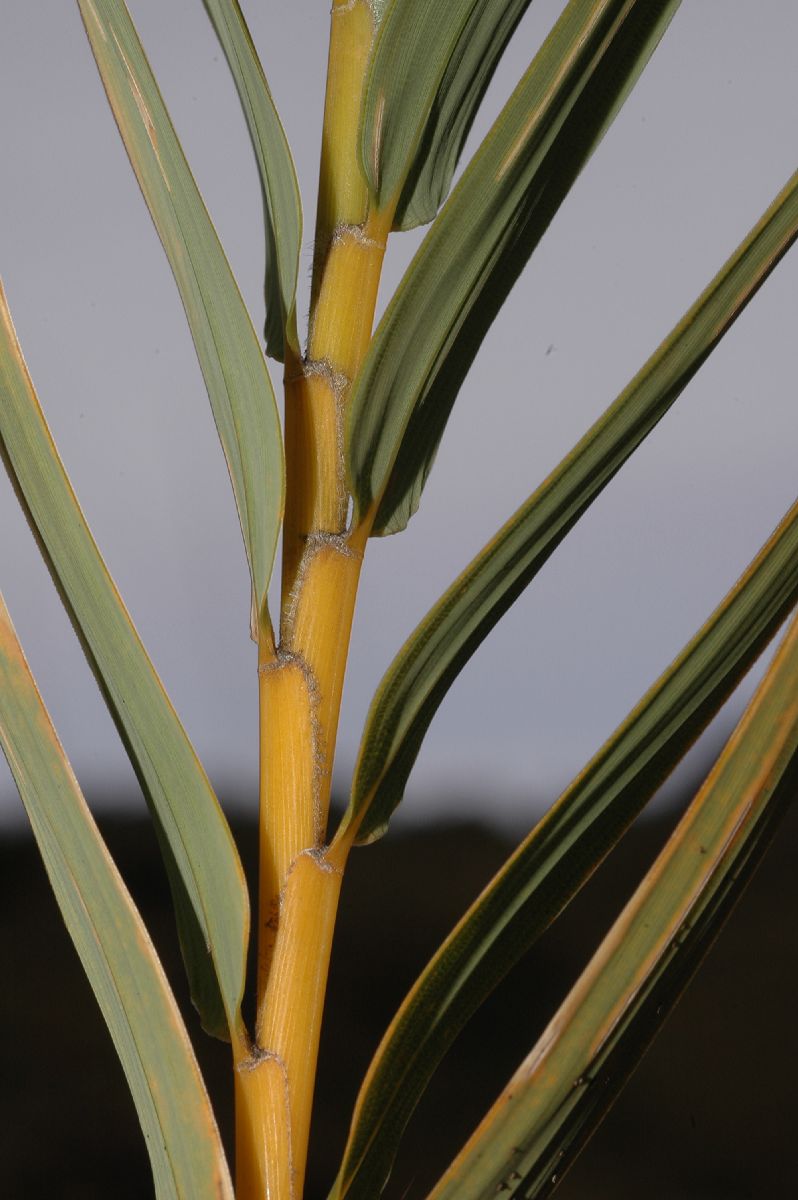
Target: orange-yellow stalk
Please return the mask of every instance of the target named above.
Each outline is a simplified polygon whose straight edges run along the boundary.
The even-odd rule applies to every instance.
[[[260,870],[258,916],[257,1031],[253,1045],[239,1035],[236,1044],[237,1200],[301,1200],[322,1012],[338,896],[350,841],[337,838],[334,848],[325,846],[332,766],[349,639],[367,531],[347,531],[348,505],[344,463],[344,421],[349,388],[369,346],[384,252],[393,214],[369,212],[368,190],[356,154],[362,84],[374,33],[374,16],[367,0],[333,0],[309,339],[306,358],[286,360],[286,511],[283,535],[283,587],[279,646],[262,642],[260,668]]]
[[[344,420],[348,390],[369,346],[380,276],[391,217],[388,213],[367,217],[362,226],[339,225],[328,250],[312,315],[308,354],[304,363],[292,362],[286,372],[285,437],[287,483],[285,519],[283,529],[283,637],[292,594],[297,588],[300,566],[308,548],[308,537],[320,533],[341,535],[346,529],[348,500],[344,472]]]
[[[279,919],[279,894],[299,847],[314,846],[320,837],[320,815],[316,796],[317,772],[315,743],[313,685],[308,671],[298,658],[287,657],[281,661],[279,657],[261,667],[259,682],[261,713],[260,761],[259,902],[258,1001],[262,1002]]]

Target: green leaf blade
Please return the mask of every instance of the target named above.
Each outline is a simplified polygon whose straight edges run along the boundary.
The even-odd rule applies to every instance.
[[[774,825],[794,798],[798,764],[798,619],[794,619],[770,667],[721,756],[665,848],[524,1063],[430,1196],[428,1200],[487,1200],[498,1193],[535,1200],[546,1195],[594,1129],[709,947],[768,841]]]
[[[295,358],[301,358],[297,329],[296,293],[302,235],[302,215],[300,193],[290,149],[254,44],[237,0],[205,0],[206,7],[228,62],[239,96],[257,161],[265,203],[267,254],[266,287],[266,347],[268,355],[285,362],[286,345]]]
[[[153,814],[175,901],[183,951],[192,987],[192,996],[208,1031],[224,1038],[238,1024],[249,930],[249,905],[242,867],[227,823],[205,773],[144,648],[89,529],[57,451],[24,362],[3,291],[0,284],[0,452],[99,683]]]
[[[470,1017],[584,883],[728,697],[798,601],[798,501],[712,616],[509,859],[435,954],[403,1002],[384,1037],[361,1088],[336,1193],[351,1200],[377,1193],[387,1175],[406,1122],[442,1058]]]
[[[433,219],[447,193],[463,145],[485,91],[507,42],[531,0],[403,0],[388,7],[380,26],[364,91],[361,143],[362,164],[378,209],[399,197],[394,228],[409,229]]]
[[[650,56],[678,6],[679,0],[660,0],[644,4],[637,0],[571,0],[429,231],[379,325],[369,353],[354,384],[347,423],[347,461],[357,520],[374,520],[372,533],[383,534],[401,531],[415,511],[454,400],[478,348],[517,277]]]
[[[233,1191],[216,1124],[183,1022],[144,925],[96,827],[30,673],[3,600],[0,595],[0,741],[14,775],[62,913],[106,1021],[128,1081],[148,1147],[158,1200],[233,1200]]]
[[[399,799],[425,733],[448,688],[484,638],[536,574],[569,530],[676,400],[711,351],[798,236],[798,176],[797,172],[691,309],[605,413],[432,608],[391,664],[376,694],[366,722],[346,821],[358,824],[358,837],[366,841],[380,835]]]
[[[183,302],[231,478],[252,579],[252,636],[256,639],[261,631],[269,631],[267,593],[284,506],[284,471],[282,437],[274,394],[265,361],[248,313],[184,155],[125,5],[111,0],[77,0],[113,114],[174,275]]]

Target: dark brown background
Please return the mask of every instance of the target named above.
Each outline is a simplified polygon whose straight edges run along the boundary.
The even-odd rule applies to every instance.
[[[644,1196],[649,1200],[757,1200],[790,1195],[798,1164],[795,1073],[798,1056],[795,992],[798,934],[796,926],[798,815],[793,808],[725,931],[610,1116],[556,1194],[563,1200],[604,1200]],[[0,1159],[6,1200],[85,1200],[109,1196],[124,1200],[152,1197],[147,1158],[120,1069],[29,838],[0,842],[0,944],[3,964],[0,1000]],[[341,1151],[356,1089],[385,1024],[430,952],[512,847],[500,835],[475,825],[390,834],[380,844],[355,852],[348,872],[329,989],[328,1019],[323,1040],[307,1200],[325,1197]],[[408,1131],[387,1195],[393,1200],[420,1200],[528,1048],[669,830],[672,819],[641,822],[576,902],[498,991],[451,1052]],[[168,900],[150,829],[144,822],[103,821],[103,829],[159,947],[181,1002],[185,1003]],[[199,1035],[198,1050],[226,1139],[230,1136],[228,1049]],[[252,858],[254,826],[239,824],[235,831],[245,860]]]

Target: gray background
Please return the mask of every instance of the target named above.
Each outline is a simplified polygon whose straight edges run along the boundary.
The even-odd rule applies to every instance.
[[[0,28],[0,268],[28,364],[76,490],[132,614],[219,792],[254,804],[257,762],[255,661],[248,635],[248,579],[226,472],[176,290],[111,119],[75,6],[60,0],[3,0]],[[628,104],[583,175],[489,336],[459,399],[420,512],[405,535],[371,544],[356,620],[337,765],[338,784],[345,788],[369,699],[392,655],[443,588],[620,390],[752,225],[796,166],[798,6],[791,0],[693,0],[684,4]],[[461,676],[429,733],[403,805],[404,819],[457,812],[528,824],[608,734],[724,593],[795,497],[797,252],[792,252],[670,414],[591,510]],[[235,93],[200,0],[136,0],[130,5],[188,156],[257,324],[261,325],[263,244],[258,183]],[[54,719],[84,787],[110,804],[133,793],[133,775],[5,478],[0,481],[0,583]],[[306,306],[328,24],[326,4],[259,2],[243,4],[295,153],[306,208],[302,312]],[[562,6],[561,0],[535,0],[509,51],[470,146],[484,131]],[[383,305],[419,238],[394,238],[381,297]],[[15,822],[22,811],[4,762],[0,767],[0,822]],[[727,727],[740,701],[723,714],[714,736]]]

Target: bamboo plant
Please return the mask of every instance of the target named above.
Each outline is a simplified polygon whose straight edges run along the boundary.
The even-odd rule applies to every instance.
[[[330,780],[353,611],[370,538],[401,532],[415,512],[463,378],[502,303],[677,12],[680,0],[570,0],[484,140],[451,187],[460,154],[489,82],[530,0],[333,0],[308,331],[301,340],[295,302],[302,233],[299,191],[288,145],[238,0],[204,0],[238,90],[263,188],[268,253],[265,341],[252,325],[123,0],[76,0],[108,99],[180,292],[229,470],[251,577],[249,620],[257,652],[260,713],[259,872],[251,918],[247,882],[224,814],[108,571],[58,454],[25,364],[5,296],[0,290],[0,440],[4,463],[132,761],[152,815],[169,881],[192,998],[206,1033],[229,1042],[236,1113],[234,1184],[183,1019],[136,908],[102,841],[42,701],[4,604],[0,601],[0,736],[62,912],[119,1053],[147,1142],[157,1197],[301,1200],[320,1028],[338,899],[350,850],[384,834],[433,717],[461,668],[597,496],[667,412],[798,235],[797,173],[626,387],[446,591],[395,656],[370,706],[345,814],[329,824]],[[531,1052],[431,1193],[429,1200],[547,1196],[606,1110],[715,934],[792,794],[798,747],[798,625],[794,619],[745,714],[670,840]],[[798,502],[730,592],[509,859],[441,946],[399,1008],[363,1081],[331,1200],[373,1200],[385,1186],[410,1114],[444,1054],[475,1010],[592,874],[798,604]],[[394,231],[430,227],[375,330],[374,315],[383,258]],[[241,1014],[250,941],[258,961],[253,1023]],[[268,584],[282,534],[281,599],[270,612]],[[283,369],[285,421],[280,423],[267,356]]]

